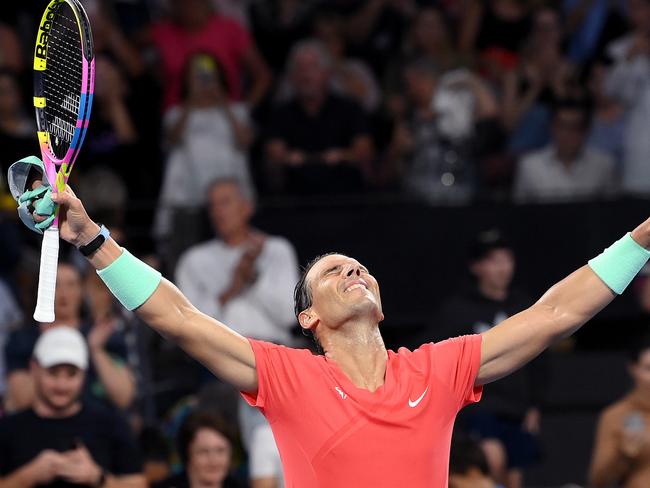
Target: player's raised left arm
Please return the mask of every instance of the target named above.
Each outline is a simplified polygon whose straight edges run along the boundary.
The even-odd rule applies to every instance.
[[[616,295],[611,286],[617,288],[621,278],[620,273],[628,272],[628,276],[643,265],[645,252],[637,244],[646,249],[650,249],[650,218],[631,232],[631,237],[636,244],[628,240],[627,247],[617,247],[617,254],[612,254],[614,246],[606,251],[609,259],[603,266],[598,268],[600,276],[591,267],[586,265],[571,274],[553,286],[531,307],[510,318],[483,334],[481,354],[481,364],[476,384],[486,384],[509,374],[523,366],[555,342],[572,334],[614,299]],[[613,269],[612,257],[621,265]],[[607,285],[601,276],[605,276],[607,280],[612,280]]]

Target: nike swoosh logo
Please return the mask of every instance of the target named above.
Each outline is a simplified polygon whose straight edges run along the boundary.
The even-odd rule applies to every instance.
[[[413,401],[409,398],[408,405],[412,408],[416,407],[424,397],[426,394],[428,390],[428,385],[427,387],[423,393],[417,400]]]

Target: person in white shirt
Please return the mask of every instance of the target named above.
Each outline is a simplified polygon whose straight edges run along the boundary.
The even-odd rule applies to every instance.
[[[528,154],[519,161],[514,187],[514,200],[520,203],[531,202],[562,202],[600,199],[614,194],[617,190],[617,177],[613,158],[605,153],[587,146],[586,141],[590,125],[590,110],[583,102],[576,100],[560,100],[555,105],[552,120],[552,140],[549,146]]]
[[[621,185],[623,191],[631,195],[646,196],[650,194],[650,167],[647,163],[650,156],[650,140],[647,136],[647,128],[650,121],[650,0],[630,0],[627,4],[628,19],[632,28],[628,34],[614,41],[607,46],[606,52],[612,63],[605,82],[605,89],[608,95],[625,107],[628,119],[623,142],[623,159]]]
[[[168,153],[155,223],[155,233],[162,238],[167,237],[172,231],[172,209],[179,207],[197,209],[203,206],[208,185],[215,179],[225,177],[236,178],[248,187],[253,188],[248,165],[247,150],[253,139],[252,126],[246,105],[239,102],[232,102],[227,99],[227,82],[222,69],[217,60],[208,54],[198,53],[191,58],[188,64],[184,89],[184,102],[171,108],[165,114],[163,123],[166,149]]]
[[[293,311],[293,288],[298,279],[298,263],[293,246],[284,238],[266,235],[249,226],[255,207],[246,186],[234,179],[219,179],[212,183],[207,192],[209,216],[219,237],[192,247],[181,256],[176,271],[176,285],[203,313],[228,323],[241,335],[282,344],[291,344],[290,330],[295,323]],[[244,442],[249,451],[251,475],[254,488],[280,486],[282,475],[280,459],[269,425],[257,410],[247,406],[241,401],[240,418]]]

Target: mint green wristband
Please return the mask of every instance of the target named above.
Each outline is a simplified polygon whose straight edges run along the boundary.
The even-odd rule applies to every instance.
[[[142,305],[154,292],[158,286],[161,280],[161,274],[129,253],[126,249],[122,248],[122,254],[115,261],[105,268],[97,271],[97,273],[113,294],[127,310],[133,310]]]
[[[607,248],[599,255],[588,262],[590,267],[611,290],[620,295],[626,288],[645,264],[650,256],[650,252],[640,245],[632,238],[629,232],[626,235]]]

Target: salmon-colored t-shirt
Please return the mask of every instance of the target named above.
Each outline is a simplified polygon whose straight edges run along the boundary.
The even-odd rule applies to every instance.
[[[481,335],[472,335],[424,345],[413,352],[401,347],[397,353],[389,351],[384,385],[373,393],[356,387],[333,361],[305,350],[293,349],[250,339],[255,355],[259,386],[257,396],[243,393],[244,398],[252,405],[258,407],[270,422],[281,455],[287,488],[393,488],[398,487],[421,488],[447,488],[450,445],[455,418],[461,407],[480,400],[482,387],[474,387],[480,364]]]

